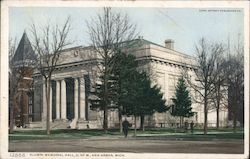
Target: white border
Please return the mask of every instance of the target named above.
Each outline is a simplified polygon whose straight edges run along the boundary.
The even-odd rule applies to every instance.
[[[245,66],[244,64],[245,72],[245,101],[245,124],[244,155],[228,154],[181,154],[173,153],[169,154],[157,153],[149,154],[151,153],[142,153],[138,154],[130,153],[126,153],[125,157],[121,157],[122,159],[127,158],[142,158],[146,159],[157,158],[198,158],[211,159],[211,157],[215,158],[228,159],[233,159],[248,158],[249,154],[249,86],[249,20],[249,1],[181,1],[98,1],[45,1],[20,1],[5,1],[1,2],[1,50],[0,59],[1,63],[0,74],[1,72],[0,81],[0,131],[0,158],[4,159],[9,158],[8,147],[8,53],[9,13],[9,7],[77,7],[101,7],[105,6],[118,7],[140,7],[183,8],[243,8],[245,17],[244,18],[244,39],[245,45],[244,52],[245,50],[244,58]],[[24,153],[27,154],[33,154],[31,153]],[[27,158],[33,158],[31,157],[24,157]],[[42,157],[45,158],[50,158],[48,157]]]

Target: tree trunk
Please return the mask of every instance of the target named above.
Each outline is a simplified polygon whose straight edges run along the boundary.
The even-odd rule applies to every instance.
[[[144,121],[145,117],[146,116],[142,115],[140,117],[140,128],[143,132],[144,130]]]
[[[46,78],[48,79],[45,79],[46,85],[45,83],[46,91],[46,98],[47,110],[46,125],[46,131],[47,135],[50,135],[50,92],[51,94],[50,89],[50,78]]]
[[[182,120],[180,115],[180,129],[182,126]]]
[[[239,98],[239,94],[238,90],[239,92],[238,85],[239,84],[236,84],[234,96],[233,101],[234,99],[233,106],[233,132],[236,133],[237,123],[238,110],[239,108],[238,104],[239,102],[238,103]]]
[[[217,116],[216,117],[216,128],[219,129],[219,110],[220,110],[217,106],[216,113]]]
[[[235,92],[235,96],[233,100],[234,100],[233,105],[233,132],[236,133],[237,121],[237,101],[236,94]]]
[[[118,110],[119,124],[120,133],[122,133],[123,129],[122,131],[122,118],[121,107],[119,105]]]
[[[236,113],[234,113],[233,118],[233,132],[236,133],[237,122],[237,118]]]
[[[217,116],[216,121],[216,127],[218,130],[220,125],[219,124],[220,118],[219,117],[220,113],[219,115],[220,107],[220,86],[218,83],[218,85],[217,88],[218,86],[217,91],[217,101],[216,114],[217,115],[216,118]]]
[[[106,59],[105,57],[104,64],[105,69],[104,72],[104,117],[103,126],[105,134],[107,134],[108,124],[108,110],[107,99],[108,101],[107,96],[108,91],[107,88],[108,88],[107,85],[108,81],[107,72],[107,65],[108,67],[107,62],[107,58]],[[106,52],[105,56],[107,57],[107,54]]]
[[[13,102],[14,97],[13,99],[13,95],[11,92],[10,98],[9,102],[10,100],[10,109],[9,107],[10,111],[10,117],[9,118],[10,120],[9,133],[13,133],[14,125],[14,108],[13,104],[14,100]]]
[[[120,103],[121,102],[121,98],[119,96],[118,101],[118,111],[119,123],[120,133],[124,132],[123,131],[122,122],[122,112],[123,108]],[[121,82],[122,84],[121,80],[123,80],[119,78],[118,82],[119,86],[119,94],[121,94],[122,90],[121,92],[122,88],[122,86]]]
[[[208,134],[207,133],[207,93],[206,92],[207,92],[205,89],[205,94],[204,103],[204,135]]]
[[[207,103],[205,107],[204,110],[205,108],[204,113],[204,135],[208,134],[207,133],[207,109],[206,111]]]
[[[107,130],[108,126],[106,125],[108,125],[107,120],[108,122],[108,117],[107,112],[108,114],[107,106],[105,106],[104,109],[104,117],[103,126],[105,134],[107,134]]]
[[[183,127],[185,126],[184,119],[183,115],[181,118],[181,120]]]
[[[136,132],[137,126],[136,122],[137,124],[136,119],[136,114],[134,117],[134,137],[136,137]]]

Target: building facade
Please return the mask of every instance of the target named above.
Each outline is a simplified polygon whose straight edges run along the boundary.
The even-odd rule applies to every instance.
[[[102,128],[103,123],[103,112],[91,110],[89,99],[91,90],[97,79],[97,73],[95,70],[100,59],[97,53],[90,47],[82,47],[81,46],[63,50],[61,54],[55,71],[53,72],[51,84],[51,96],[50,100],[51,108],[51,114],[50,118],[51,122],[51,128],[54,129],[67,128],[67,127],[80,129],[91,128]],[[164,47],[141,38],[130,41],[132,46],[124,50],[124,52],[134,55],[138,61],[140,69],[148,71],[152,74],[152,80],[161,87],[161,91],[164,93],[164,97],[167,101],[167,105],[171,104],[171,99],[174,95],[176,84],[184,69],[189,74],[192,80],[195,80],[195,76],[193,68],[194,60],[192,57],[174,50],[174,44],[173,40],[166,40]],[[36,128],[45,128],[46,118],[45,81],[38,71],[33,74],[33,79],[34,97],[32,109],[32,122],[29,122],[29,127]],[[163,113],[156,113],[152,116],[147,116],[145,119],[145,126],[151,127],[174,126],[179,122],[179,118],[171,116],[169,112]],[[194,116],[186,120],[193,121],[202,125],[204,117],[203,106],[193,102],[192,107],[195,114]],[[114,110],[110,110],[108,115],[109,125],[110,128],[114,128],[119,126],[118,113]],[[208,112],[208,126],[216,126],[216,110]],[[227,110],[222,110],[220,113],[220,120],[221,126],[225,126],[227,122]],[[195,93],[190,89],[192,96],[195,97]],[[127,119],[133,120],[132,116]],[[138,126],[140,122],[138,118]]]

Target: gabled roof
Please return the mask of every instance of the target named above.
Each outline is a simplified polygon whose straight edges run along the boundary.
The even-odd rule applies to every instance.
[[[33,50],[30,42],[27,36],[26,32],[24,32],[16,50],[14,55],[12,59],[12,63],[15,64],[19,64],[24,62],[25,61],[32,61],[36,60],[36,56]]]

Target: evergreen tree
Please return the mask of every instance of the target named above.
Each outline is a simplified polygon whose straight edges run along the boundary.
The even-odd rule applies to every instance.
[[[160,87],[159,87],[156,85],[155,84],[152,88],[150,79],[148,79],[142,83],[142,91],[143,91],[141,104],[140,109],[140,116],[141,120],[140,127],[143,131],[144,129],[144,119],[146,115],[152,115],[156,112],[164,112],[168,110],[168,109],[165,104],[166,102],[167,101],[163,98],[163,94],[161,91]]]
[[[96,84],[95,91],[91,92],[92,96],[90,100],[92,110],[104,110],[105,108],[105,100],[107,105],[106,106],[108,110],[118,110],[119,120],[120,124],[120,128],[122,128],[122,124],[121,126],[122,121],[123,107],[121,103],[122,95],[126,92],[127,86],[126,82],[127,83],[131,83],[130,79],[132,75],[136,72],[137,65],[137,61],[135,60],[135,56],[131,55],[127,55],[124,53],[120,51],[119,51],[109,60],[113,62],[109,63],[112,65],[112,69],[107,84],[106,101],[104,98],[105,91],[104,88],[104,77],[102,76],[100,77],[98,82],[96,82]]]
[[[141,117],[141,128],[145,127],[144,126],[144,117],[147,115],[151,115],[156,112],[163,112],[167,110],[167,108],[165,105],[165,99],[163,99],[163,95],[160,91],[160,88],[155,85],[151,88],[151,81],[149,77],[146,72],[136,72],[129,79],[130,82],[125,83],[127,84],[126,90],[122,96],[122,100],[121,101],[124,108],[124,113],[128,115],[133,115],[135,119],[134,121],[135,127],[135,133],[134,133],[136,136],[136,119],[137,117]]]
[[[91,109],[94,110],[102,110],[103,112],[105,106],[105,102],[106,102],[108,110],[110,109],[114,109],[116,108],[114,102],[114,95],[115,97],[117,93],[116,90],[115,86],[116,81],[114,77],[112,76],[111,75],[108,81],[107,86],[108,93],[106,93],[107,95],[106,100],[104,100],[104,92],[105,94],[104,87],[103,76],[100,76],[99,80],[95,85],[95,89],[92,93],[91,91],[92,97],[91,99],[90,97]]]
[[[194,115],[194,112],[192,112],[192,108],[191,106],[192,102],[191,101],[191,97],[189,95],[189,90],[188,92],[187,87],[183,78],[182,76],[181,78],[179,78],[176,89],[175,95],[176,96],[171,99],[173,102],[171,115],[180,117],[180,126],[183,122],[183,118],[186,117],[190,117]]]
[[[163,99],[163,93],[160,92],[160,88],[155,85],[151,88],[151,81],[149,77],[146,72],[138,72],[136,69],[138,65],[135,56],[126,54],[118,51],[111,61],[114,61],[113,66],[112,74],[110,76],[107,86],[108,93],[106,101],[108,105],[108,109],[114,109],[118,110],[120,126],[122,122],[122,115],[133,115],[135,118],[135,122],[137,117],[141,117],[141,128],[143,128],[144,122],[144,117],[147,115],[151,115],[155,112],[163,112],[167,110],[167,108],[165,105],[165,99]],[[91,109],[104,110],[104,83],[102,82],[103,76],[100,77],[100,82],[96,83],[96,90],[92,93],[95,98],[90,99],[91,105]]]
[[[128,15],[121,13],[113,11],[110,7],[104,7],[103,13],[98,14],[90,20],[86,22],[89,36],[90,40],[93,50],[97,53],[99,58],[103,62],[97,63],[98,72],[102,74],[102,82],[101,80],[103,86],[102,90],[102,94],[101,101],[102,99],[103,119],[103,126],[105,133],[107,133],[108,125],[108,114],[110,103],[110,91],[108,87],[112,77],[113,62],[112,59],[115,54],[120,50],[122,46],[124,41],[128,41],[133,40],[136,36],[136,27],[129,19]],[[110,86],[112,87],[112,83]]]
[[[122,123],[123,107],[121,102],[122,98],[122,97],[126,91],[127,83],[128,83],[129,85],[131,76],[137,71],[136,69],[138,66],[138,62],[136,61],[136,57],[130,54],[126,54],[120,51],[114,56],[115,60],[114,60],[115,62],[113,72],[114,77],[116,81],[116,85],[115,87],[117,92],[115,97],[114,98],[114,104],[115,102],[117,107],[118,113],[119,122],[120,128],[120,132],[122,132]]]

